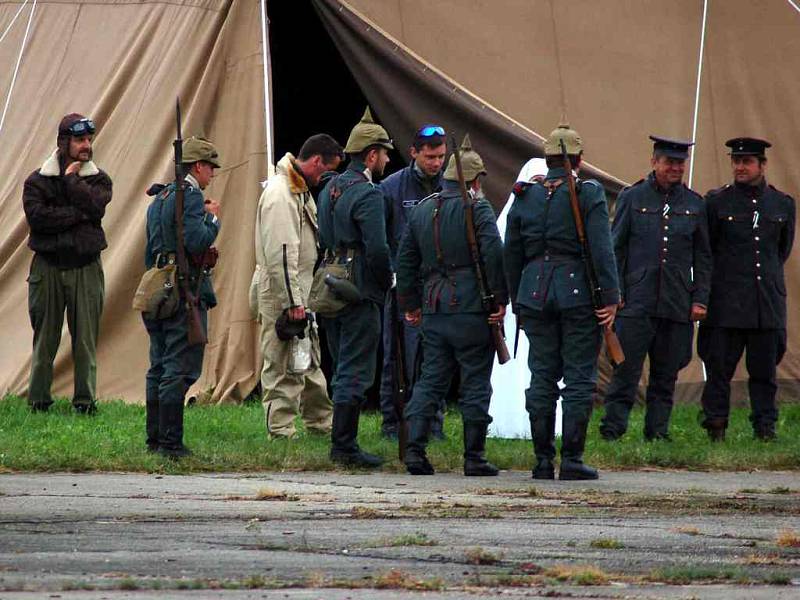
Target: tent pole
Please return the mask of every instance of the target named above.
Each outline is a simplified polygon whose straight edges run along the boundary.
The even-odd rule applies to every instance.
[[[268,176],[273,172],[274,164],[273,132],[272,111],[271,80],[271,67],[269,46],[268,23],[266,8],[266,0],[260,0],[262,47],[264,91],[265,129],[267,172]]]
[[[695,102],[692,135],[691,140],[696,142],[697,127],[699,114],[702,69],[703,61],[705,38],[707,23],[708,5],[711,0],[704,0],[703,14],[699,55],[698,64]],[[694,164],[694,154],[696,145],[691,147],[691,156],[689,173],[688,178],[688,187],[692,187]],[[701,361],[703,377],[703,381],[707,381],[707,370],[704,361]],[[699,322],[695,326],[696,335],[699,335]]]
[[[693,123],[691,140],[696,142],[697,126],[698,122],[700,101],[701,80],[706,30],[708,7],[710,0],[704,0],[703,7],[703,14],[698,65]],[[696,146],[691,147],[691,154],[688,181],[688,187],[692,188],[694,165],[694,151]]]
[[[691,140],[696,142],[697,127],[699,114],[702,69],[703,61],[705,38],[707,22],[708,6],[710,0],[704,0],[703,14],[698,65],[693,123]],[[692,146],[688,179],[688,187],[692,187],[694,164],[694,151],[696,146]],[[707,381],[707,372],[705,362],[701,361],[703,377],[703,381]],[[696,335],[699,331],[699,324],[695,324]]]

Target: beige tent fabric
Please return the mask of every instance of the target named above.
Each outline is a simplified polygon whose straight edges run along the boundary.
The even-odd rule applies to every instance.
[[[560,119],[563,94],[570,122],[583,135],[587,160],[619,179],[633,183],[650,171],[651,134],[691,138],[703,10],[703,1],[615,0],[600,3],[593,0],[473,0],[467,5],[459,0],[428,2],[421,0],[316,0],[328,7],[330,14],[351,12],[363,18],[363,38],[375,37],[375,29],[385,33],[395,53],[411,52],[519,123],[540,134],[549,132]],[[800,86],[800,16],[787,2],[767,0],[726,0],[709,4],[693,188],[702,193],[729,181],[730,171],[724,140],[743,134],[772,140],[768,180],[795,198],[800,190],[800,173],[792,162],[800,153],[797,102]],[[793,302],[800,290],[800,252],[795,251],[786,268],[789,297],[789,349],[778,371],[784,399],[800,391],[800,324]],[[696,357],[681,375],[678,399],[696,401],[703,379],[702,364]],[[735,395],[742,396],[745,372],[740,368],[734,386]],[[388,75],[375,68],[366,70],[375,82]],[[507,169],[514,172],[530,157],[525,155]],[[387,108],[376,105],[379,115]],[[608,366],[601,368],[607,380]]]
[[[258,377],[257,333],[247,310],[247,292],[254,258],[251,231],[260,182],[265,176],[263,90],[259,6],[255,0],[128,1],[50,1],[38,4],[3,131],[3,177],[0,187],[0,321],[3,340],[0,356],[0,391],[26,392],[32,337],[28,318],[26,277],[32,254],[26,245],[28,231],[21,203],[22,182],[29,173],[39,167],[54,147],[58,120],[72,110],[93,116],[99,128],[95,140],[95,160],[114,180],[114,195],[103,222],[110,247],[102,254],[106,280],[106,298],[98,351],[98,396],[143,402],[145,372],[148,365],[148,339],[138,314],[130,308],[131,298],[143,269],[145,213],[148,200],[143,191],[154,181],[168,181],[173,175],[171,142],[175,134],[175,97],[181,96],[184,136],[202,132],[218,144],[224,165],[207,192],[221,201],[222,228],[218,242],[221,258],[214,276],[220,305],[209,313],[210,333],[202,379],[196,387],[213,400],[239,401],[252,390]],[[0,46],[0,65],[13,68],[30,9],[28,5]],[[71,395],[72,374],[66,325],[55,369],[54,393]],[[0,4],[0,30],[5,28],[19,8],[19,3]],[[5,99],[11,74],[0,73],[0,92]]]

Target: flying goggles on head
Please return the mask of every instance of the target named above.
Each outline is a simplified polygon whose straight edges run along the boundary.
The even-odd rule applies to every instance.
[[[66,131],[69,135],[76,137],[86,135],[92,135],[95,133],[96,129],[94,122],[88,118],[83,118],[77,121],[76,121],[69,126]]]

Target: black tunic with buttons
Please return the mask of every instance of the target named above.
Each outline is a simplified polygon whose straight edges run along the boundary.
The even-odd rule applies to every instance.
[[[622,295],[625,305],[619,313],[620,317],[656,317],[684,323],[689,322],[692,304],[708,305],[712,261],[710,253],[706,210],[702,197],[680,183],[666,190],[659,187],[652,172],[648,177],[625,189],[619,194],[612,233]]]
[[[710,326],[746,329],[784,329],[786,325],[786,290],[784,278],[784,264],[791,253],[795,227],[795,203],[793,198],[763,181],[759,186],[731,184],[707,193],[706,200],[711,245],[713,256],[713,272],[708,317],[704,324]]]

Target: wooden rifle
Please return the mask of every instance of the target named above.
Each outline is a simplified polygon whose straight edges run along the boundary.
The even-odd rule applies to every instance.
[[[180,103],[178,98],[176,102],[176,114],[177,136],[173,143],[175,168],[175,208],[176,230],[176,252],[178,264],[178,280],[185,304],[187,324],[188,345],[204,345],[208,341],[200,317],[198,296],[202,275],[199,275],[197,293],[193,293],[189,284],[189,267],[185,250],[184,221],[185,176],[182,167],[182,144]]]
[[[492,314],[498,311],[498,307],[494,296],[489,288],[481,258],[475,231],[472,201],[467,192],[461,161],[460,151],[456,143],[455,136],[452,140],[454,156],[458,178],[459,186],[463,202],[465,215],[467,240],[479,287],[483,309]],[[496,350],[499,364],[504,364],[511,359],[500,323],[490,324],[490,330],[494,346]]]
[[[404,462],[408,434],[406,421],[404,417],[404,411],[408,395],[408,382],[406,376],[404,325],[399,309],[396,288],[392,288],[390,292],[391,296],[391,303],[390,317],[392,321],[393,350],[395,354],[393,386],[393,402],[398,424],[398,452],[400,461]]]
[[[604,307],[600,294],[600,289],[586,236],[584,222],[577,195],[576,185],[571,163],[563,139],[560,139],[560,145],[565,171],[572,212],[576,226],[577,235],[581,249],[581,256],[584,263],[592,298],[592,302],[595,309],[600,309]],[[625,361],[625,355],[612,325],[603,327],[603,335],[609,357],[614,365],[620,365]]]

